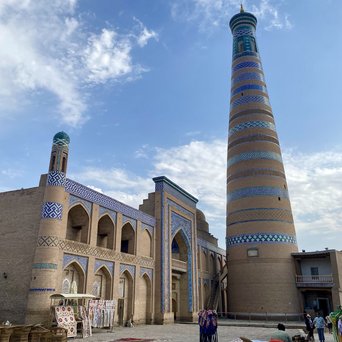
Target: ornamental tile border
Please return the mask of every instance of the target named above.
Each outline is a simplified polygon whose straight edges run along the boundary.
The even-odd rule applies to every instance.
[[[247,73],[243,73],[233,78],[231,82],[233,88],[237,83],[243,82],[241,81],[257,80],[262,82],[265,83],[265,81],[264,77],[261,73],[255,72],[245,72]]]
[[[238,98],[231,103],[231,110],[237,107],[238,106],[248,104],[253,102],[254,103],[261,103],[266,105],[270,107],[270,103],[268,98],[266,96],[256,95],[249,95]]]
[[[248,244],[250,243],[255,244],[255,243],[262,244],[260,243],[269,244],[275,243],[284,244],[297,244],[295,235],[293,235],[274,233],[255,233],[253,234],[245,234],[234,236],[226,237],[226,243],[227,249],[234,246],[244,244]]]
[[[88,257],[81,256],[77,255],[69,254],[64,253],[63,260],[63,269],[67,266],[73,262],[77,262],[81,267],[85,274],[87,273],[88,259]]]
[[[66,177],[65,173],[57,171],[50,171],[48,174],[47,178],[47,182],[46,185],[49,186],[57,186],[64,187],[65,185]]]
[[[269,121],[265,121],[257,120],[255,121],[249,121],[240,123],[236,125],[229,129],[229,137],[233,135],[234,134],[247,129],[256,128],[265,128],[274,131],[276,130],[275,125],[275,124]]]
[[[43,203],[41,211],[41,218],[44,219],[56,219],[61,220],[62,218],[63,209],[63,205],[59,203],[53,202],[47,202]]]
[[[66,181],[65,190],[71,194],[79,197],[86,200],[100,205],[116,212],[119,212],[133,219],[138,220],[147,224],[154,226],[156,221],[154,217],[144,213],[143,212],[128,206],[110,197],[100,193],[83,185],[71,180],[67,178]]]
[[[90,217],[92,210],[92,203],[88,201],[82,199],[76,196],[70,195],[69,198],[69,209],[75,205],[75,204],[79,204],[79,203],[83,204],[83,205],[87,212]]]
[[[239,154],[233,156],[228,159],[227,164],[227,169],[236,163],[243,161],[256,160],[260,159],[261,160],[273,160],[282,163],[282,159],[281,154],[275,152],[265,151],[249,151],[251,152],[246,152]]]
[[[39,293],[48,292],[55,292],[55,288],[30,288],[29,291],[32,292],[41,292]]]
[[[56,236],[39,236],[37,242],[37,246],[40,247],[58,247],[59,245],[59,238]]]
[[[261,64],[260,62],[250,61],[244,61],[246,62],[239,63],[235,65],[232,69],[232,72],[234,72],[242,68],[255,68],[262,69]]]
[[[56,270],[57,268],[57,264],[53,263],[34,263],[32,266],[33,269],[51,269]]]
[[[248,90],[257,90],[263,92],[267,94],[267,88],[264,86],[256,84],[246,84],[244,85],[239,87],[234,90],[231,91],[231,96],[233,96],[237,94],[238,93]]]
[[[238,189],[227,194],[227,202],[234,201],[243,198],[251,197],[264,196],[272,196],[289,199],[288,191],[278,187],[264,186],[259,186],[257,187],[249,187]]]

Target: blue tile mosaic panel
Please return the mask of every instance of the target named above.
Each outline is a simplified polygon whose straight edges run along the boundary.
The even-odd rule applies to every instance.
[[[227,202],[229,202],[237,200],[243,198],[251,197],[264,196],[273,196],[288,199],[289,197],[287,190],[282,189],[282,188],[267,186],[259,186],[257,187],[249,187],[238,189],[227,194]]]
[[[233,96],[244,91],[253,90],[255,90],[263,92],[267,94],[267,88],[264,86],[263,86],[256,84],[248,84],[241,86],[236,88],[236,89],[231,91],[231,96]]]
[[[250,103],[259,103],[264,104],[268,106],[270,106],[270,104],[269,100],[266,96],[256,95],[248,95],[239,98],[235,100],[231,103],[231,109],[233,109],[238,106]]]
[[[32,266],[33,269],[51,269],[56,270],[57,268],[57,264],[53,263],[34,263]]]
[[[144,277],[143,276],[145,273],[149,278],[152,283],[153,273],[153,269],[148,268],[144,267],[141,267],[140,270],[140,277]]]
[[[255,35],[254,30],[250,27],[247,26],[243,27],[242,26],[234,30],[233,35],[234,39],[235,38],[248,35],[250,36],[254,36]]]
[[[227,249],[230,247],[245,244],[270,244],[274,243],[283,244],[296,244],[296,237],[292,235],[275,233],[256,233],[254,234],[244,234],[235,236],[227,237],[226,242]]]
[[[55,292],[55,288],[30,288],[29,291],[32,292]]]
[[[259,120],[255,121],[249,121],[240,123],[234,126],[230,129],[229,130],[229,136],[231,136],[234,134],[247,129],[256,128],[264,128],[269,129],[273,131],[276,131],[276,127],[275,127],[274,123],[267,121],[262,121]]]
[[[73,206],[77,204],[82,204],[85,209],[90,217],[92,210],[92,203],[88,201],[82,199],[78,197],[71,195],[69,195],[69,209]]]
[[[63,205],[59,203],[53,202],[45,202],[42,207],[41,216],[41,218],[48,219],[56,219],[61,220],[62,218]]]
[[[106,208],[100,206],[99,209],[99,217],[101,217],[105,214],[108,214],[112,219],[115,225],[116,223],[117,213],[113,211]]]
[[[135,265],[121,264],[120,265],[120,275],[126,271],[128,271],[134,280],[135,276],[135,269],[136,269]]]
[[[134,230],[135,231],[136,231],[137,223],[137,221],[126,216],[123,216],[122,219],[122,225],[124,225],[129,222]]]
[[[81,267],[86,275],[88,263],[88,257],[85,257],[76,255],[68,254],[64,254],[63,259],[63,269],[67,266],[73,262],[77,262]]]
[[[101,267],[106,266],[110,273],[113,278],[114,270],[114,264],[113,262],[97,259],[95,259],[94,272],[95,274]]]
[[[147,225],[143,223],[142,222],[141,227],[142,231],[146,230],[144,229],[148,230],[152,238],[153,235],[154,229],[154,227]]]
[[[245,152],[234,156],[228,159],[227,165],[227,169],[236,163],[243,161],[254,160],[260,159],[265,160],[273,160],[278,161],[282,164],[282,159],[280,154],[278,153],[266,151],[254,151],[250,152]]]
[[[59,186],[64,187],[65,185],[66,178],[65,173],[57,171],[51,171],[48,173],[47,180],[47,186]]]
[[[235,54],[233,54],[233,60],[234,60],[241,57],[250,56],[259,57],[259,54],[258,53],[249,51],[246,51],[241,53]]]
[[[93,202],[116,212],[119,212],[127,216],[136,220],[139,220],[149,225],[154,226],[156,221],[155,218],[138,210],[131,207],[113,199],[110,197],[100,193],[83,185],[71,180],[67,178],[66,180],[65,189],[69,193],[91,202]]]
[[[172,239],[173,239],[177,231],[180,229],[184,232],[185,236],[189,243],[190,246],[191,244],[191,235],[192,237],[191,228],[191,221],[179,215],[174,212],[171,212],[171,231]]]
[[[250,80],[256,80],[260,81],[265,82],[263,75],[261,73],[253,72],[245,72],[247,73],[243,73],[237,76],[232,79],[232,87],[236,84],[243,81]]]

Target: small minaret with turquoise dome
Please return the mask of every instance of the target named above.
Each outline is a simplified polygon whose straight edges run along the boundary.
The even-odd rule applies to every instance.
[[[240,12],[231,18],[230,27],[233,37],[233,48],[227,166],[227,194],[226,239],[228,270],[228,311],[233,312],[258,313],[275,313],[286,314],[299,312],[299,300],[295,283],[295,272],[291,253],[298,251],[295,230],[280,147],[261,62],[256,36],[257,19],[253,14],[245,12],[242,6]]]
[[[64,207],[66,199],[65,186],[68,158],[70,138],[65,132],[60,132],[54,135],[50,159],[49,170],[47,175],[38,236],[36,250],[34,260],[32,267],[32,276],[28,300],[27,323],[37,323],[49,320],[49,311],[50,295],[57,291],[58,286],[57,282],[59,278],[56,276],[56,272],[61,271],[62,267],[59,252],[59,242],[65,235],[65,225],[62,224],[64,212]]]

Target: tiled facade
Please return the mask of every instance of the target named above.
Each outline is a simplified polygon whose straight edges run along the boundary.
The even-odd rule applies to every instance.
[[[227,168],[227,236],[226,241],[228,269],[228,310],[234,312],[272,312],[276,313],[299,312],[299,305],[295,286],[291,253],[297,251],[297,242],[279,143],[256,39],[257,17],[243,10],[231,18],[230,25],[233,37],[233,45],[231,89]]]

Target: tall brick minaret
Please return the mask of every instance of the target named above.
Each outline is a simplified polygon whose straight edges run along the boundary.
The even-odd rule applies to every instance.
[[[227,228],[226,235],[228,270],[228,309],[232,312],[252,312],[295,313],[299,312],[299,302],[295,285],[295,274],[291,253],[297,251],[296,235],[279,143],[256,39],[256,17],[250,13],[244,12],[241,5],[241,11],[230,19],[230,26],[233,36],[233,47],[231,89],[227,169]]]

